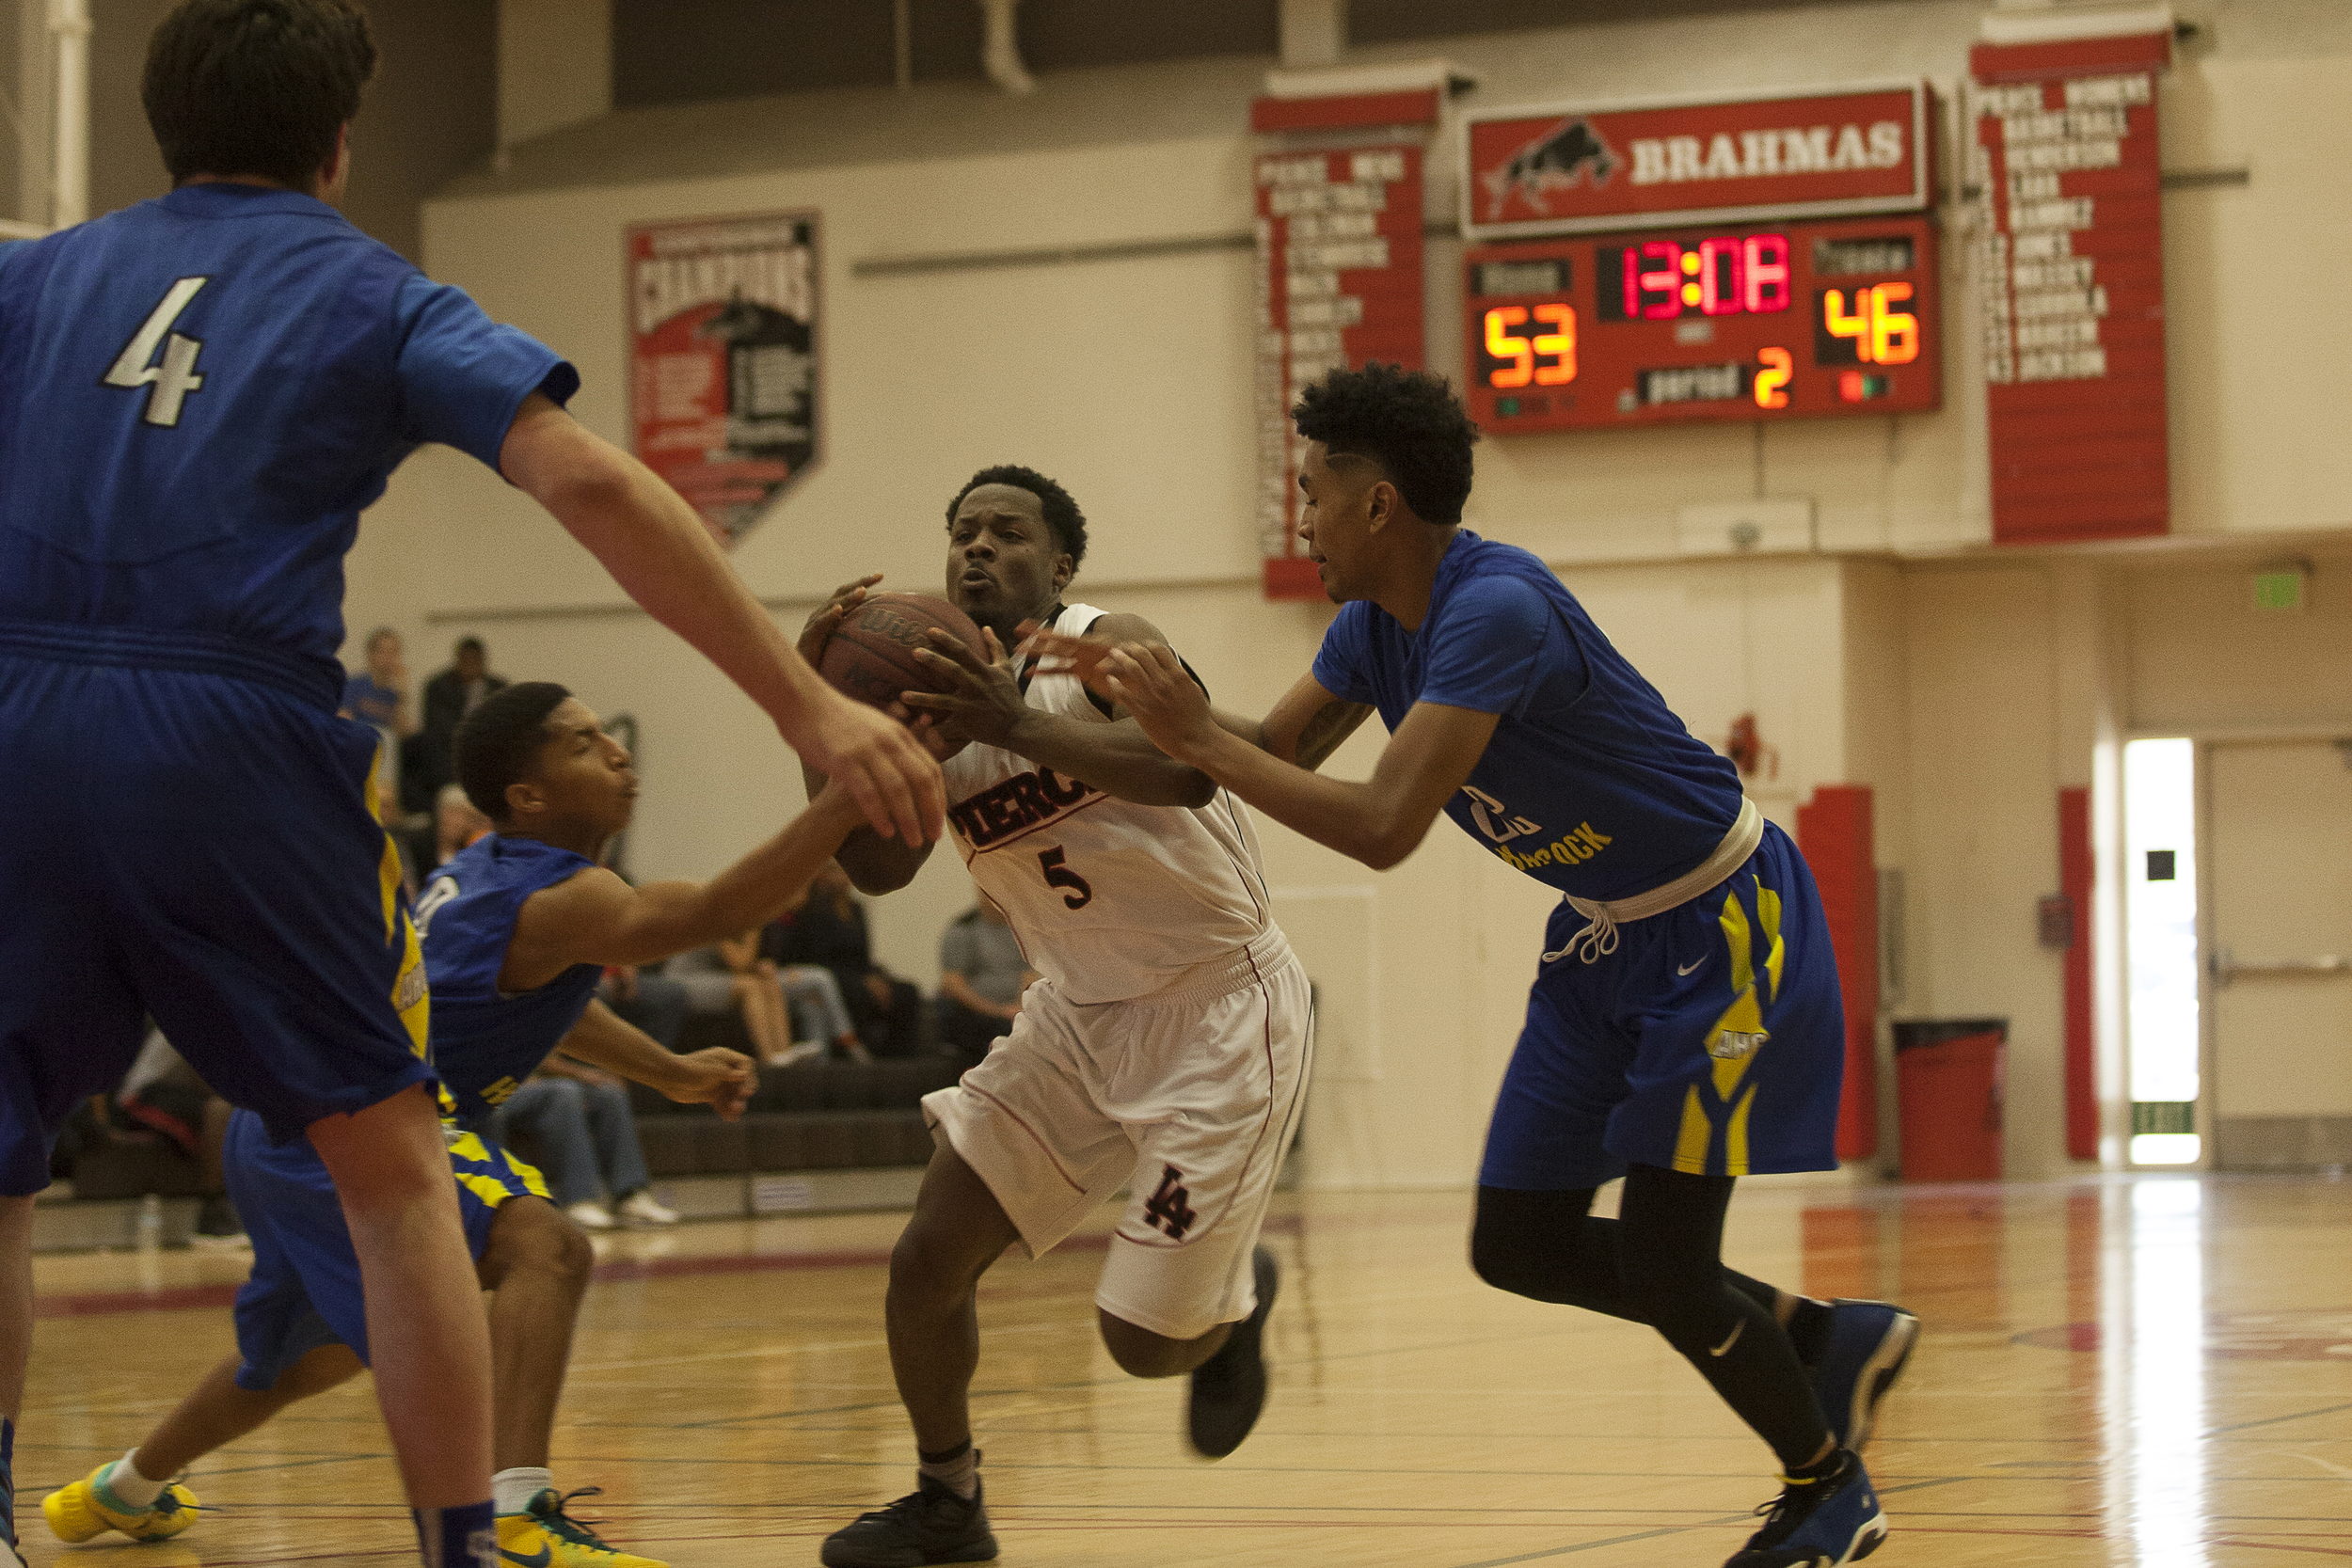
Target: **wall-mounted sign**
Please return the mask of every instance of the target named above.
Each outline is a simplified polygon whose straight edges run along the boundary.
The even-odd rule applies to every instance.
[[[1422,149],[1417,143],[1391,142],[1359,147],[1263,152],[1255,161],[1259,305],[1255,399],[1260,445],[1258,523],[1268,598],[1321,597],[1322,588],[1296,538],[1300,448],[1289,411],[1298,390],[1334,368],[1358,368],[1374,359],[1419,369],[1424,357]]]
[[[1466,119],[1467,168],[1462,183],[1463,232],[1473,241],[1542,234],[1924,210],[1932,198],[1931,102],[1925,83],[1894,81],[1760,99],[1587,103],[1486,111]]]
[[[818,368],[818,214],[803,212],[637,226],[628,231],[631,426],[636,454],[693,504],[723,546],[735,545],[755,526],[777,493],[811,468],[820,450]]]
[[[1978,47],[1971,54],[1977,182],[1983,191],[1985,252],[1982,266],[1991,501],[1995,543],[2033,543],[2159,534],[2169,529],[2156,72],[2169,61],[2169,35]]]
[[[1724,227],[1508,243],[1474,247],[1465,255],[1465,388],[1472,417],[1492,433],[1699,420],[1751,420],[1929,410],[1940,405],[1941,325],[1935,227],[1929,217],[1915,215]]]

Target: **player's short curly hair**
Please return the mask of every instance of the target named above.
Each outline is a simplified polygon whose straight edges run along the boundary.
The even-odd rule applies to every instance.
[[[550,734],[547,723],[552,712],[573,694],[564,687],[552,682],[523,682],[510,685],[484,698],[457,727],[453,743],[454,769],[469,801],[495,823],[505,823],[512,814],[505,794],[509,786],[529,777]]]
[[[945,515],[951,531],[959,509],[973,489],[989,484],[1006,484],[1028,490],[1039,499],[1045,523],[1052,529],[1063,552],[1071,556],[1073,572],[1083,560],[1087,546],[1087,523],[1074,499],[1058,483],[1031,468],[1017,465],[995,465],[977,471],[949,502]]]
[[[338,134],[354,117],[378,59],[364,13],[351,0],[185,0],[167,15],[151,37],[141,87],[142,102],[165,164],[176,186],[195,175],[256,176],[298,190],[307,189],[334,156]]]
[[[1323,443],[1328,451],[1375,460],[1414,514],[1425,522],[1441,526],[1457,525],[1472,484],[1473,449],[1479,431],[1445,379],[1391,364],[1371,363],[1357,371],[1334,370],[1303,390],[1291,412],[1301,437]]]

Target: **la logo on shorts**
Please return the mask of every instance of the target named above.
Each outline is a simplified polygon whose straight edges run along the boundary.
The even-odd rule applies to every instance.
[[[1172,1240],[1181,1242],[1198,1217],[1189,1204],[1189,1197],[1182,1172],[1176,1166],[1165,1164],[1163,1178],[1153,1195],[1145,1204],[1145,1213],[1150,1223],[1166,1233]]]

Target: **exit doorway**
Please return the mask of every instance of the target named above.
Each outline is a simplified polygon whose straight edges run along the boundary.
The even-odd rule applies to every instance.
[[[2132,1115],[2125,1157],[2135,1167],[2200,1165],[2232,1171],[2340,1170],[2352,1164],[2352,744],[2321,737],[2205,739],[2166,737],[2133,740],[2124,748],[2123,788],[2127,1081]]]

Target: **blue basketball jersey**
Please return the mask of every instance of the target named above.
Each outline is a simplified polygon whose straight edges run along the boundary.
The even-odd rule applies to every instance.
[[[291,190],[207,182],[0,253],[0,621],[181,635],[211,644],[224,638],[326,664],[342,643],[342,562],[361,510],[380,495],[393,467],[421,442],[444,441],[493,466],[519,404],[534,389],[562,402],[579,384],[571,367],[523,332],[493,324],[460,290],[435,283],[317,199]]]
[[[547,1056],[585,1012],[601,974],[600,965],[576,964],[536,990],[504,993],[497,983],[524,902],[534,893],[566,880],[594,864],[583,856],[531,838],[492,833],[462,851],[433,873],[416,904],[415,918],[421,933],[424,966],[432,987],[430,1027],[435,1066],[453,1100],[460,1121],[474,1130]]]
[[[1375,602],[1345,604],[1327,633],[1312,668],[1318,684],[1341,699],[1374,705],[1392,732],[1415,704],[1423,702],[1501,715],[1486,752],[1444,810],[1461,828],[1514,867],[1580,899],[1610,900],[1645,892],[1694,869],[1714,851],[1739,815],[1742,791],[1734,765],[1693,736],[1650,685],[1612,645],[1560,579],[1532,553],[1462,530],[1440,561],[1425,619],[1411,633]]]

